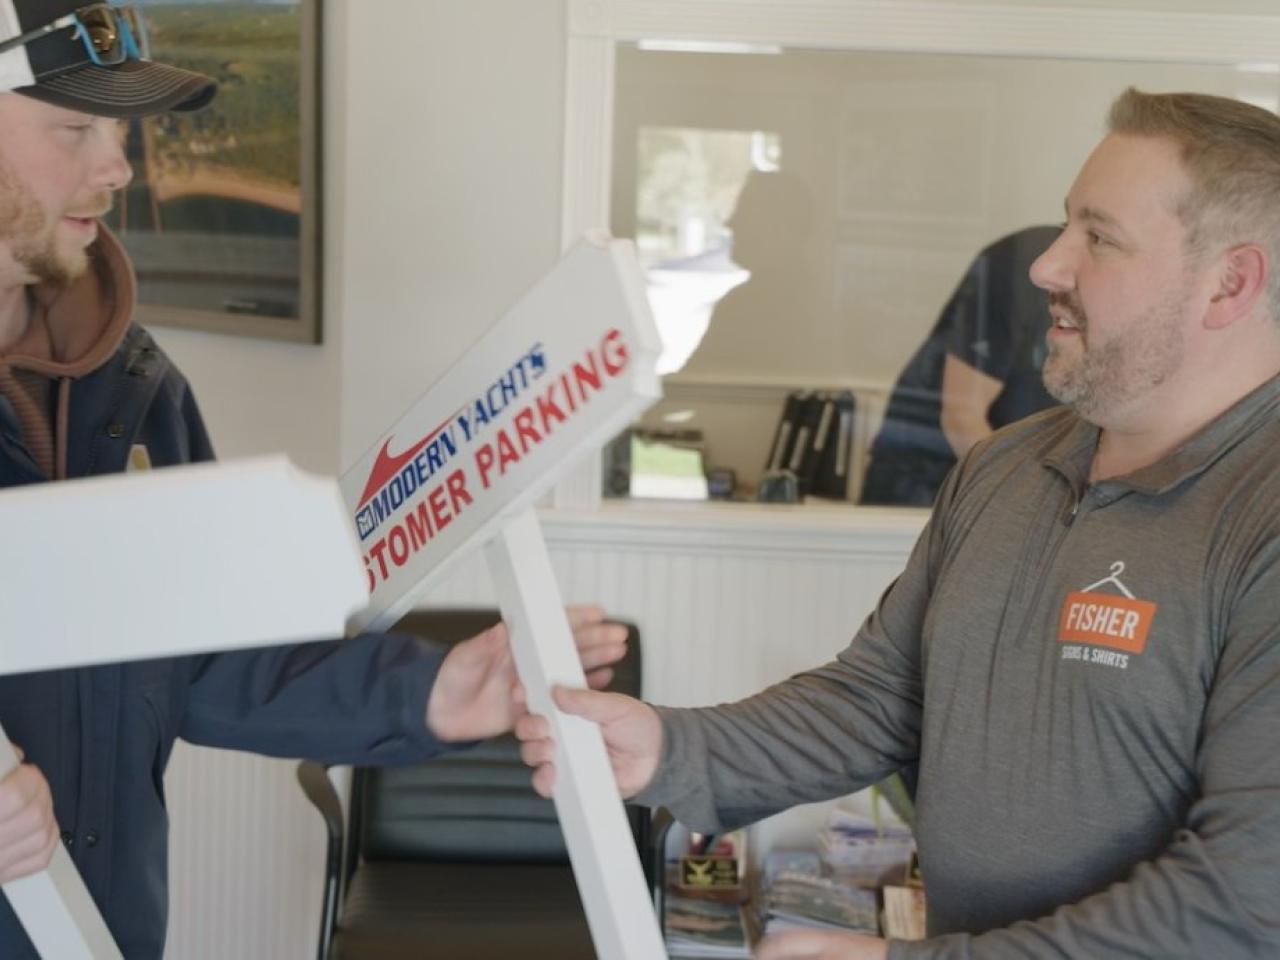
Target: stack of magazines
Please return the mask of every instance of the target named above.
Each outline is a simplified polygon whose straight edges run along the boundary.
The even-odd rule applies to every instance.
[[[667,892],[664,905],[664,932],[668,953],[673,958],[750,958],[750,951],[740,906],[736,903],[689,897]]]
[[[842,929],[878,935],[877,899],[874,892],[858,888],[831,878],[804,873],[784,871],[775,876],[764,896],[764,931],[766,935],[782,930],[800,927],[827,929]]]
[[[879,822],[838,807],[829,815],[825,828],[819,834],[819,847],[822,858],[831,872],[848,882],[867,887],[903,882],[914,847],[914,841],[910,830],[902,824]]]

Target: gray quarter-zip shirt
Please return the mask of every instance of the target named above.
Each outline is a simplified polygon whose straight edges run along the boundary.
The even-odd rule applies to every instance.
[[[664,764],[639,801],[664,804],[693,826],[711,830],[748,822],[795,804],[841,795],[918,760],[917,835],[928,897],[930,940],[890,944],[890,959],[1280,957],[1280,377],[1255,390],[1160,462],[1118,479],[1087,483],[1099,431],[1064,408],[1052,410],[1007,427],[971,451],[951,474],[905,570],[837,660],[730,706],[661,712],[664,735]]]

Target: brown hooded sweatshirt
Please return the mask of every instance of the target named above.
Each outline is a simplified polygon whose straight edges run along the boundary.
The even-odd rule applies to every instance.
[[[14,407],[24,442],[36,463],[50,479],[66,478],[66,439],[71,382],[94,371],[114,354],[127,332],[136,298],[136,280],[119,241],[101,224],[98,237],[90,249],[90,268],[65,288],[42,284],[32,288],[32,313],[26,330],[16,342],[0,352],[0,393]]]

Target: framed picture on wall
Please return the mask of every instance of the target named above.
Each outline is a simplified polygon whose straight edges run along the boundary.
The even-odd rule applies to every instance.
[[[191,114],[168,114],[131,122],[125,143],[135,177],[108,222],[129,251],[139,278],[139,318],[141,322],[316,344],[321,338],[320,241],[320,0],[134,0],[149,57],[209,74],[219,82],[218,94],[208,108]]]

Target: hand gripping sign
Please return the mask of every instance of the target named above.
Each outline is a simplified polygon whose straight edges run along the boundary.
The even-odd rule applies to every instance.
[[[345,620],[366,602],[362,570],[335,482],[301,474],[280,457],[224,465],[209,464],[11,489],[0,492],[0,525],[15,548],[1,555],[4,602],[0,604],[0,673],[8,674],[134,659],[146,659],[339,635]],[[46,871],[3,884],[4,891],[39,954],[46,960],[118,960],[121,956],[66,850],[59,844]],[[18,764],[12,746],[0,730],[0,778]],[[289,543],[291,562],[280,564],[277,550],[246,548],[247,544]]]
[[[661,395],[655,369],[660,345],[646,302],[641,273],[629,242],[604,241],[579,243],[464,356],[342,478],[341,485],[359,538],[371,604],[351,621],[355,629],[383,628],[393,623],[460,558],[482,546],[511,635],[516,664],[532,710],[551,717],[559,749],[554,799],[597,953],[603,960],[654,960],[667,956],[599,730],[580,718],[558,714],[549,695],[553,684],[585,684],[533,504],[580,459],[626,426]]]

